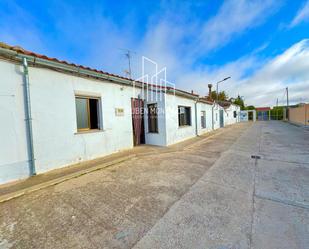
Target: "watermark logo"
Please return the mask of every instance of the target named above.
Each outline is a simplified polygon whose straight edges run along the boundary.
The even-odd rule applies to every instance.
[[[165,95],[168,93],[174,95],[175,95],[175,85],[167,80],[167,71],[166,66],[159,70],[158,63],[142,55],[142,76],[138,78],[133,81],[133,96],[144,100],[147,102],[151,102],[166,101]]]

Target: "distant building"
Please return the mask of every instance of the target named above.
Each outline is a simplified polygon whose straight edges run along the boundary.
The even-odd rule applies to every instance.
[[[294,107],[290,107],[288,111],[289,113],[289,121],[296,124],[307,126],[309,126],[309,104],[303,103],[298,104],[300,105],[295,105]]]
[[[269,107],[256,107],[257,119],[260,121],[270,120],[271,118],[271,108]]]

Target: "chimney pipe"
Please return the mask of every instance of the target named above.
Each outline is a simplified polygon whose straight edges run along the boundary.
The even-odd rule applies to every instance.
[[[212,84],[208,84],[209,91],[208,96],[208,97],[211,101],[212,97],[211,99],[211,95],[212,89],[211,91],[212,87]]]

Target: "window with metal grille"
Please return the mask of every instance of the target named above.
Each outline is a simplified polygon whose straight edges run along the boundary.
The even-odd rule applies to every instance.
[[[201,111],[201,126],[202,130],[204,128],[206,128],[206,112],[205,111]]]
[[[235,110],[233,113],[234,118],[238,117],[237,116],[237,112]]]
[[[157,104],[148,104],[148,132],[153,133],[158,133],[158,121]]]
[[[191,108],[189,107],[182,106],[178,106],[178,116],[179,126],[191,126]]]
[[[77,126],[77,130],[80,131],[84,131],[91,130],[100,129],[99,107],[100,99],[98,98],[87,97],[81,96],[76,96],[75,99],[76,108]]]

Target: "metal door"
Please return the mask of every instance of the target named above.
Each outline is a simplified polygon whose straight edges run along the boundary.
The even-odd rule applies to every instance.
[[[144,128],[144,101],[140,99],[132,98],[131,100],[132,116],[133,136],[134,145],[144,144],[145,143]]]
[[[222,110],[220,110],[220,116],[219,114],[220,123],[220,127],[224,127],[224,111]]]

